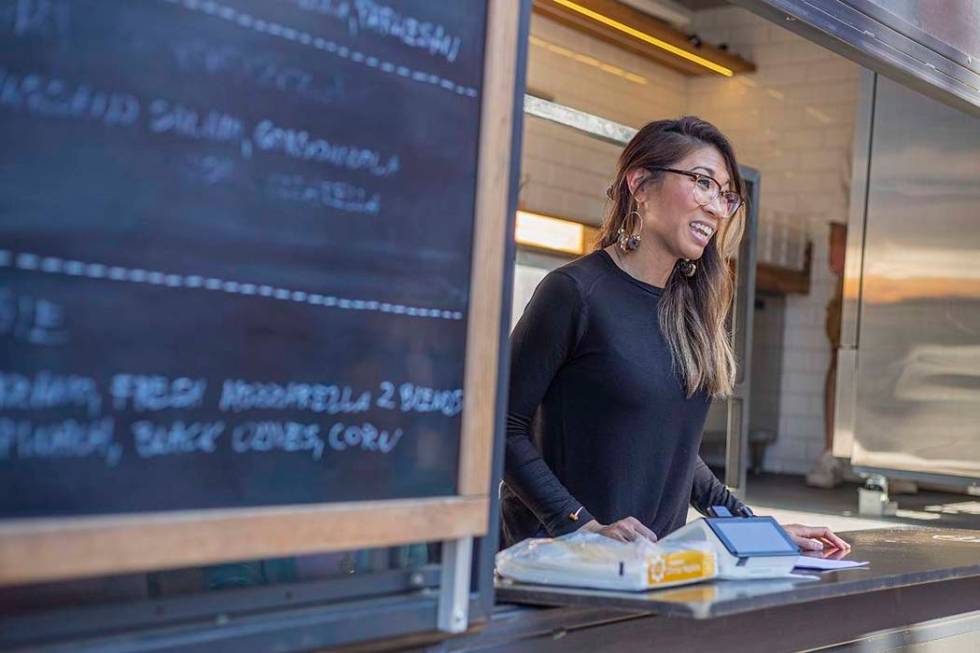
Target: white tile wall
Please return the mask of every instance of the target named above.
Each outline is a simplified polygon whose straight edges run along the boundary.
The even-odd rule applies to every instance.
[[[529,90],[560,103],[638,128],[655,117],[676,116],[684,113],[687,100],[687,77],[536,15],[532,15],[527,83]],[[605,191],[611,181],[620,147],[604,143],[540,119],[529,117],[525,121],[523,145],[521,204],[527,209],[570,217],[595,225],[600,224],[605,210]]]
[[[732,140],[741,163],[760,170],[762,222],[776,210],[790,216],[814,243],[812,287],[808,296],[789,296],[786,305],[778,440],[768,450],[764,465],[771,471],[806,472],[823,450],[823,386],[830,350],[824,330],[824,312],[834,284],[827,263],[828,222],[846,222],[853,124],[858,95],[859,66],[743,9],[729,6],[697,12],[691,29],[711,43],[727,42],[731,50],[756,63],[757,72],[728,79],[714,76],[690,78],[535,15],[532,19],[528,75],[529,89],[552,97],[555,101],[639,128],[648,121],[692,113],[713,122]],[[598,225],[604,210],[604,192],[613,173],[619,149],[537,119],[525,119],[521,201],[525,208],[577,218]]]

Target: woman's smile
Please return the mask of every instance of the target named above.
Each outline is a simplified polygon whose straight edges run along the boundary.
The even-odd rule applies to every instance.
[[[689,224],[690,231],[693,235],[696,242],[699,243],[702,247],[707,245],[715,231],[714,227],[705,221],[701,220],[695,220]]]

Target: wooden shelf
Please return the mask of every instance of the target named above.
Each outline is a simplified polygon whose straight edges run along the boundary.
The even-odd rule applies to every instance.
[[[762,262],[757,263],[756,272],[756,291],[785,295],[792,294],[800,294],[805,295],[809,294],[812,262],[812,243],[808,243],[805,250],[804,269],[800,270],[788,268]]]

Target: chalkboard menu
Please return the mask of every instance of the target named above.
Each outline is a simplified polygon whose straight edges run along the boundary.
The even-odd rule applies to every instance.
[[[476,0],[383,2],[379,0],[48,0],[0,2],[0,514],[5,519],[285,505],[454,495],[457,490],[484,66],[485,4]]]

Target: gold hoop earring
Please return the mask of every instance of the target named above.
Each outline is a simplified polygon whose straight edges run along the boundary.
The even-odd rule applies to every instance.
[[[626,253],[635,251],[640,245],[643,222],[642,215],[636,210],[632,210],[626,217],[624,221],[624,226],[617,231],[617,237],[618,245],[622,252]],[[625,229],[625,224],[630,221],[635,214],[635,220],[638,224],[638,228],[628,235]]]
[[[687,278],[693,277],[696,272],[697,267],[696,263],[688,259],[683,259],[678,262],[678,268],[681,274]]]

